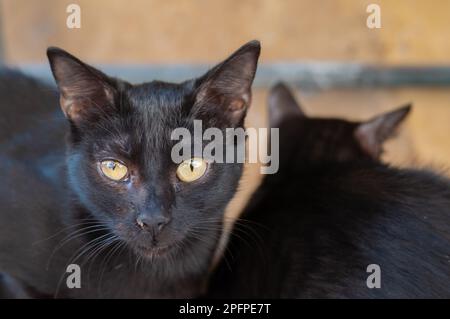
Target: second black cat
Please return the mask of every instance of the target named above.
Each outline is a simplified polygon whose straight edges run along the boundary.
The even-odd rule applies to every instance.
[[[450,298],[450,181],[430,171],[392,168],[378,161],[383,142],[407,114],[409,106],[362,123],[350,122],[341,120],[309,118],[302,112],[288,89],[280,84],[272,90],[269,102],[270,125],[280,128],[280,169],[278,174],[267,176],[253,197],[237,224],[228,246],[229,250],[212,279],[209,297],[293,298]]]

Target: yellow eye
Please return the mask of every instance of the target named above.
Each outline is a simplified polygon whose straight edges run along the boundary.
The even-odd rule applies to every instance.
[[[198,179],[204,175],[206,171],[207,165],[206,161],[200,158],[192,158],[182,162],[178,167],[176,173],[179,179],[184,182],[192,182]]]
[[[103,174],[110,179],[115,181],[119,181],[124,179],[127,175],[128,174],[128,170],[126,166],[117,161],[111,160],[105,160],[100,163],[100,167]]]

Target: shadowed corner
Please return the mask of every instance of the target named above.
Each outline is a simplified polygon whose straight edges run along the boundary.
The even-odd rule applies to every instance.
[[[2,273],[0,273],[0,299],[28,299],[29,297],[28,295],[20,285],[11,277]]]

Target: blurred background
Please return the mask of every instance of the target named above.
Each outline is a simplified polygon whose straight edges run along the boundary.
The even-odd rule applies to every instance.
[[[327,117],[336,116],[357,120],[366,119],[409,102],[413,102],[413,111],[397,137],[388,143],[384,159],[399,166],[430,165],[441,168],[450,167],[450,0],[381,0],[375,1],[353,0],[230,0],[218,1],[196,0],[76,0],[69,1],[59,0],[0,0],[0,56],[3,64],[19,67],[33,75],[50,80],[44,52],[48,46],[59,46],[87,62],[99,66],[108,73],[136,82],[155,79],[181,81],[199,74],[228,55],[248,40],[259,39],[262,44],[262,53],[255,87],[254,100],[246,126],[266,127],[266,102],[267,88],[277,80],[285,80],[296,89],[299,98],[308,114]],[[81,7],[81,28],[70,29],[66,26],[67,6],[73,3]],[[370,29],[366,23],[368,17],[367,6],[372,3],[379,4],[381,11],[381,28]],[[259,177],[249,172],[248,186]]]

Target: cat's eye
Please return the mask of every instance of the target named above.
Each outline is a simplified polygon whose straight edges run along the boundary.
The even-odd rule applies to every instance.
[[[126,166],[119,162],[114,160],[105,160],[100,163],[100,168],[103,174],[108,178],[114,181],[121,181],[125,179],[128,175],[128,169]]]
[[[181,181],[189,183],[199,179],[205,174],[207,167],[206,161],[200,158],[192,158],[182,162],[178,167],[176,172],[177,176]]]

